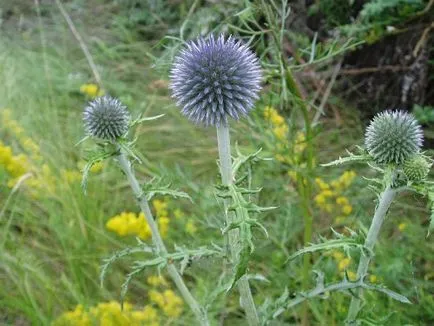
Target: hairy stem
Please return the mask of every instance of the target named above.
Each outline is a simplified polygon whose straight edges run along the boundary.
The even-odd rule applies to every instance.
[[[166,247],[159,232],[157,224],[154,219],[147,200],[134,173],[130,162],[126,154],[119,149],[120,153],[118,156],[118,161],[129,182],[130,185],[135,196],[139,201],[139,205],[151,230],[153,243],[159,253],[163,254],[167,254],[168,252]],[[208,326],[209,324],[205,311],[201,307],[192,295],[185,284],[181,276],[173,264],[168,264],[167,267],[169,274],[185,301],[187,303],[202,326]]]
[[[220,162],[220,168],[223,185],[227,185],[232,184],[233,180],[232,171],[232,164],[230,146],[230,141],[229,126],[222,124],[217,127],[218,146]],[[253,299],[248,280],[245,275],[239,279],[237,284],[240,294],[242,307],[245,311],[248,322],[250,326],[259,326],[260,324],[259,319]],[[235,229],[228,232],[228,241],[233,262],[237,262],[239,254],[238,251],[239,235],[239,231]],[[226,224],[228,225],[232,222],[230,214],[228,214],[227,209],[228,203],[225,201]]]
[[[396,194],[396,191],[387,186],[380,196],[378,205],[373,218],[364,244],[366,248],[372,251],[377,241],[380,230],[388,210]],[[355,296],[353,296],[351,302],[346,321],[350,325],[355,323],[356,318],[361,306],[361,297],[362,291],[357,289]],[[371,258],[370,256],[362,253],[357,270],[357,278],[362,279],[366,276]]]

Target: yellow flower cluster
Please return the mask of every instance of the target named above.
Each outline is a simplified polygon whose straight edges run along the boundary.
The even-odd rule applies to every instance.
[[[122,311],[121,306],[117,301],[110,301],[112,302],[100,303],[86,311],[82,305],[77,305],[73,311],[70,311],[63,314],[51,324],[54,326],[160,326],[160,319],[157,310],[151,306],[147,305],[141,310],[134,310],[131,304],[125,302]]]
[[[27,153],[29,153],[30,157],[33,161],[38,161],[42,160],[39,147],[31,138],[26,135],[23,127],[19,125],[17,121],[12,118],[12,111],[9,109],[3,109],[0,113],[1,124],[3,128],[4,128],[14,135],[18,142]]]
[[[306,147],[306,140],[305,133],[301,131],[297,132],[292,142],[289,141],[289,127],[283,116],[280,115],[277,110],[269,106],[265,107],[263,115],[266,121],[269,122],[272,128],[272,133],[277,141],[275,145],[275,158],[280,162],[291,166],[296,165],[303,167],[307,164],[302,162],[303,154]],[[297,173],[293,170],[287,172],[293,181],[297,181]]]
[[[195,222],[194,219],[190,218],[188,218],[186,223],[185,224],[184,228],[187,234],[188,233],[190,235],[194,235],[198,231],[198,227],[197,227]],[[176,220],[180,220],[184,221],[185,219],[185,214],[178,208],[176,208],[173,212],[173,214]]]
[[[80,87],[80,91],[83,95],[84,94],[90,98],[94,98],[96,97],[103,96],[104,95],[104,91],[101,89],[100,89],[98,85],[91,83],[87,83],[89,84],[84,84]]]
[[[143,213],[138,214],[131,212],[123,212],[109,219],[106,224],[106,228],[111,231],[116,233],[120,236],[124,236],[133,235],[145,240],[151,237],[152,234],[149,226],[146,221]]]
[[[184,303],[181,298],[174,293],[174,291],[167,289],[168,283],[163,276],[150,276],[146,279],[148,284],[154,287],[163,287],[161,291],[153,289],[149,291],[148,295],[151,302],[155,304],[167,317],[172,318],[176,318],[180,316],[183,310]]]
[[[273,108],[269,106],[267,106],[264,110],[263,114],[265,119],[271,124],[273,128],[272,131],[274,135],[279,141],[284,142],[286,143],[287,141],[289,129],[288,125],[283,117]]]
[[[357,279],[357,274],[353,271],[349,270],[350,265],[351,267],[352,260],[351,258],[345,255],[342,252],[335,250],[331,252],[331,255],[335,261],[337,265],[339,271],[342,276],[346,272],[347,275],[349,280],[354,281]],[[378,278],[374,275],[370,275],[368,280],[372,283],[373,283],[377,282]]]
[[[137,214],[132,212],[123,212],[109,219],[106,224],[106,228],[111,231],[116,233],[121,236],[136,236],[144,240],[151,238],[152,234],[149,226],[146,221],[144,214],[142,213]],[[163,238],[167,235],[170,221],[167,208],[168,202],[156,199],[152,201],[159,229],[159,230]]]
[[[147,283],[151,286],[158,289],[153,289],[149,291],[149,304],[145,306],[142,310],[137,310],[129,303],[124,303],[122,311],[120,303],[113,301],[98,304],[86,310],[83,305],[77,305],[74,310],[70,311],[64,313],[52,323],[52,326],[149,326],[158,326],[163,322],[164,315],[168,318],[177,318],[182,314],[184,304],[181,298],[168,288],[169,284],[165,278],[161,276],[148,276]]]
[[[348,198],[343,195],[343,193],[352,183],[356,175],[355,171],[345,171],[341,176],[329,183],[320,178],[316,178],[315,182],[320,192],[315,196],[314,200],[316,204],[323,212],[338,214],[335,220],[336,223],[342,223],[348,215],[352,214],[353,208]]]

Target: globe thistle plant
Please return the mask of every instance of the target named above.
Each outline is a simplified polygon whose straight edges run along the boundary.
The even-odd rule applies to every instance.
[[[212,35],[207,38],[200,38],[195,41],[189,42],[176,58],[171,73],[171,82],[170,87],[178,106],[182,107],[182,113],[193,122],[205,125],[214,125],[227,124],[229,117],[237,120],[248,113],[252,108],[260,90],[261,72],[258,58],[247,46],[230,36],[226,39],[222,34],[217,39]]]
[[[108,96],[104,96],[95,99],[89,103],[85,109],[83,118],[86,131],[88,135],[108,141],[114,141],[125,134],[128,130],[130,118],[130,115],[126,107],[118,99]]]
[[[189,42],[176,58],[171,73],[171,82],[170,87],[178,106],[182,107],[181,112],[190,120],[198,124],[216,126],[219,152],[221,177],[223,186],[228,187],[233,184],[233,177],[228,116],[236,120],[247,115],[252,108],[260,90],[261,72],[258,58],[247,46],[230,36],[226,38],[222,35],[216,38],[212,35],[207,38],[200,38],[195,41]],[[239,276],[237,280],[240,295],[249,325],[259,325],[260,323],[247,278]],[[240,234],[237,230],[231,230],[227,234],[233,266],[239,266],[241,261],[239,252]],[[234,217],[228,212],[228,202],[226,199],[225,204],[226,227],[232,225]]]
[[[368,152],[373,158],[376,163],[383,164],[402,164],[409,158],[420,151],[423,140],[423,133],[421,128],[416,119],[409,113],[402,111],[386,111],[380,113],[374,117],[366,131],[365,138],[365,144]]]

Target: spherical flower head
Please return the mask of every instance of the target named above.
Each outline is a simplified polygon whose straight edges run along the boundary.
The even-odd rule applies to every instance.
[[[428,161],[423,155],[414,155],[414,156],[405,161],[403,165],[403,171],[408,180],[413,181],[421,181],[425,179],[428,175],[432,165],[432,162]]]
[[[366,131],[365,138],[365,144],[368,152],[373,158],[376,163],[383,164],[402,164],[410,157],[419,152],[423,141],[423,133],[421,128],[416,119],[409,113],[402,111],[387,111],[377,114],[371,122]]]
[[[176,58],[170,75],[171,81],[170,87],[179,107],[182,107],[182,113],[193,122],[205,125],[214,125],[227,124],[228,116],[237,120],[248,113],[253,108],[255,100],[258,99],[258,93],[261,88],[261,71],[258,59],[254,53],[245,45],[230,36],[226,39],[222,34],[217,39],[212,35],[207,38],[200,38],[195,41],[189,42]]]
[[[87,133],[92,136],[105,140],[114,141],[121,136],[123,136],[128,130],[130,115],[126,107],[118,99],[108,96],[102,96],[104,97],[99,97],[88,103],[88,105],[84,111],[84,123]]]

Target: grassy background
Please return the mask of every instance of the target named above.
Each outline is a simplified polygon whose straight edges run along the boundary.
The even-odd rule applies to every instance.
[[[43,192],[36,198],[24,187],[13,193],[7,185],[8,177],[5,167],[0,167],[0,323],[7,325],[48,325],[60,315],[80,304],[90,307],[102,302],[119,299],[120,288],[130,262],[117,263],[110,272],[102,289],[99,284],[99,268],[103,259],[113,252],[135,242],[133,238],[120,237],[104,228],[108,219],[123,211],[138,211],[127,185],[113,162],[107,162],[101,172],[90,177],[88,196],[83,195],[79,182],[70,183],[61,174],[62,169],[75,169],[85,155],[84,146],[74,146],[83,136],[82,111],[87,99],[79,90],[82,84],[95,81],[80,47],[54,4],[31,5],[19,1],[0,5],[3,15],[0,49],[0,110],[10,107],[14,119],[24,128],[24,132],[39,145],[43,159],[55,179],[56,192]],[[193,2],[175,2],[171,8],[155,0],[154,7],[136,9],[135,2],[85,1],[70,1],[65,6],[89,48],[101,74],[105,91],[120,98],[135,115],[143,113],[147,116],[164,113],[166,117],[137,127],[138,148],[146,158],[145,164],[137,168],[140,179],[147,180],[154,176],[165,176],[194,199],[194,205],[185,200],[170,200],[171,207],[181,209],[199,227],[194,237],[185,231],[185,222],[172,219],[167,241],[171,248],[174,244],[205,245],[213,241],[220,244],[221,206],[216,200],[212,186],[218,179],[216,164],[217,150],[214,130],[193,126],[180,115],[169,95],[167,70],[178,42],[161,38],[183,27],[188,35],[208,31],[225,13],[223,6],[211,5],[193,9],[203,12],[196,24],[183,25]],[[431,238],[425,239],[428,213],[425,200],[406,192],[394,206],[384,229],[371,272],[387,286],[409,297],[414,304],[407,306],[376,293],[368,293],[364,314],[366,324],[378,324],[388,315],[387,325],[428,325],[434,323],[434,303],[433,246]],[[286,286],[292,292],[300,288],[302,277],[301,259],[285,265],[286,257],[302,246],[303,222],[298,196],[284,166],[276,160],[259,165],[255,170],[254,185],[265,187],[257,201],[264,206],[280,206],[277,210],[264,214],[262,218],[270,234],[269,240],[257,234],[257,249],[250,265],[251,272],[263,275],[268,281],[252,281],[255,299],[259,306],[265,299],[278,297]],[[329,112],[319,120],[315,148],[320,163],[343,154],[344,150],[362,142],[364,123],[355,109],[341,101],[337,93],[328,99],[339,113]],[[275,141],[263,116],[265,106],[276,103],[276,98],[269,96],[266,88],[257,107],[249,118],[232,126],[232,137],[245,153],[262,146],[265,156],[273,156]],[[367,188],[368,182],[361,177],[372,173],[352,165],[358,177],[345,194],[351,201],[353,212],[343,224],[357,229],[366,227],[374,208],[374,194]],[[220,272],[220,260],[206,259],[194,263],[186,270],[186,280],[202,302],[207,302]],[[311,324],[340,325],[345,317],[349,296],[334,292],[327,300],[315,299],[310,302]],[[214,321],[226,325],[243,325],[242,312],[238,309],[237,294],[231,293],[226,300],[220,296],[209,309]],[[145,275],[133,282],[127,300],[139,308],[149,303]],[[324,212],[315,207],[314,236],[330,236],[329,226],[335,223],[335,212]],[[340,277],[336,264],[330,256],[317,254],[313,257],[314,269],[324,270],[329,281]],[[4,125],[0,125],[0,139],[17,153],[25,153],[16,136]],[[275,325],[290,325],[299,323],[300,308],[285,314]],[[329,182],[340,175],[345,169],[318,168],[317,174]],[[186,308],[181,318],[164,320],[163,324],[192,325],[192,318]],[[296,120],[290,128],[301,129]],[[155,269],[145,274],[156,275]],[[407,223],[401,231],[399,223]]]

